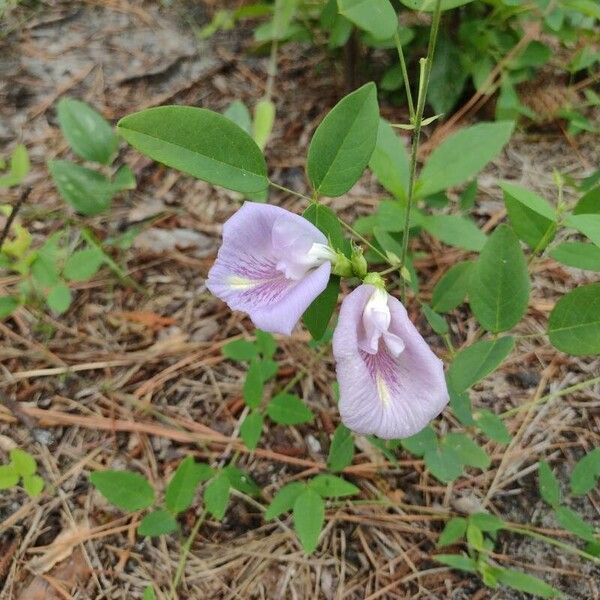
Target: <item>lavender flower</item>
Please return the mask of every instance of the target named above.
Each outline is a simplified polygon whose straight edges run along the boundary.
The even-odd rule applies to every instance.
[[[344,299],[333,339],[333,351],[340,390],[340,413],[345,426],[361,434],[375,434],[383,439],[404,438],[416,434],[441,412],[449,400],[442,361],[436,357],[409,319],[406,310],[400,302],[384,290],[364,283]]]
[[[247,202],[223,225],[223,241],[215,263],[208,274],[207,287],[212,293],[226,302],[232,310],[246,311],[256,326],[266,331],[289,335],[302,315],[315,298],[326,288],[331,270],[331,261],[335,261],[335,252],[328,246],[326,237],[313,225],[305,219],[279,207],[251,202]]]

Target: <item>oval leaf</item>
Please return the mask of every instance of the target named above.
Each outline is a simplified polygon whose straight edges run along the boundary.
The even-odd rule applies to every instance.
[[[420,196],[427,196],[434,193],[459,184],[474,176],[489,162],[500,153],[505,144],[509,141],[514,125],[513,121],[501,121],[493,123],[482,123],[463,129],[450,136],[432,152],[421,173],[420,180],[420,186],[417,191]]]
[[[57,108],[58,120],[62,131],[73,151],[83,159],[104,164],[109,164],[116,152],[118,144],[118,140],[111,125],[97,112],[87,104],[78,100],[68,98],[64,98],[59,101]]]
[[[376,39],[382,39],[386,40],[392,38],[396,32],[398,25],[398,18],[394,9],[389,0],[338,0],[338,5],[339,13],[348,19],[361,29],[368,32]]]
[[[549,254],[555,260],[565,265],[576,268],[600,272],[600,248],[592,244],[581,242],[564,242],[551,250]]]
[[[140,510],[149,507],[154,501],[154,491],[147,480],[137,472],[106,470],[91,473],[90,478],[92,483],[108,501],[123,510],[130,511]]]
[[[325,513],[323,500],[319,494],[308,487],[296,498],[293,509],[293,514],[294,526],[304,550],[307,554],[311,554],[317,547],[319,535],[323,526]]]
[[[457,353],[448,371],[448,382],[454,393],[461,393],[496,369],[510,353],[514,347],[515,340],[511,335],[494,340],[481,340]]]
[[[457,247],[472,251],[479,252],[484,246],[486,242],[486,236],[471,220],[465,217],[457,215],[435,215],[424,217],[422,225],[430,234],[448,245]]]
[[[328,196],[340,196],[347,192],[361,176],[372,155],[377,139],[379,112],[375,83],[370,82],[343,98],[329,113],[316,130],[308,149],[307,170],[309,180],[318,194]]]
[[[432,308],[437,312],[448,312],[453,310],[465,300],[467,293],[467,287],[468,283],[474,263],[472,262],[463,262],[455,265],[448,270],[438,282],[433,290],[432,299]]]
[[[498,332],[510,329],[523,317],[527,309],[530,285],[526,261],[518,240],[511,228],[500,224],[489,238],[473,269],[468,288],[469,300],[472,310],[480,324],[489,331]]]
[[[568,354],[575,355],[600,355],[600,283],[595,283],[574,289],[559,300],[549,317],[548,328],[548,333],[550,341],[556,348]]]
[[[266,163],[260,149],[249,135],[225,116],[206,109],[182,106],[164,106],[149,109],[126,116],[118,122],[118,131],[131,145],[154,160],[210,183],[243,193],[261,192],[268,187]]]
[[[287,425],[294,425],[304,423],[312,420],[314,416],[313,412],[308,408],[298,396],[286,393],[279,393],[272,399],[267,408],[267,413],[270,418],[277,423]]]
[[[143,536],[147,536],[151,537],[158,536],[176,531],[178,526],[177,521],[171,513],[164,509],[160,509],[147,514],[143,519],[138,527],[138,533]]]

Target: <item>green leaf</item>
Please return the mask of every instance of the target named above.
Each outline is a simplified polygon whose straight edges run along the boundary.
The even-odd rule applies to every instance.
[[[137,184],[136,180],[135,175],[131,169],[128,165],[122,165],[118,170],[114,176],[112,183],[113,188],[115,192],[126,190],[132,190],[136,188]]]
[[[430,425],[428,425],[418,433],[410,437],[401,440],[401,444],[407,451],[416,456],[423,456],[428,452],[436,450],[438,445],[436,434]]]
[[[333,249],[345,253],[347,249],[347,242],[344,236],[341,224],[335,213],[329,207],[322,204],[311,203],[302,216],[318,228],[328,239]]]
[[[540,598],[550,598],[563,597],[562,593],[540,579],[522,572],[510,569],[500,568],[496,568],[495,574],[499,582],[504,585],[520,591],[528,593]]]
[[[90,247],[75,252],[69,256],[64,266],[63,274],[65,278],[71,281],[85,281],[94,276],[104,262],[104,254],[97,248]]]
[[[361,176],[371,157],[376,143],[379,117],[379,111],[375,84],[370,82],[343,98],[327,115],[316,130],[309,147],[307,161],[307,171],[310,182],[318,194],[328,196],[340,196],[346,193]]]
[[[597,541],[594,535],[594,528],[574,511],[564,505],[555,510],[556,519],[561,526],[582,539],[592,542]]]
[[[452,36],[442,30],[439,35],[431,70],[427,99],[436,114],[442,114],[450,112],[462,96],[466,82],[469,77],[469,72],[463,67],[461,49],[453,40],[458,36]]]
[[[538,482],[540,495],[542,499],[555,509],[560,505],[561,497],[560,486],[558,480],[552,471],[549,465],[546,461],[540,461],[538,467]]]
[[[467,520],[460,517],[454,517],[447,522],[437,542],[437,546],[440,547],[451,545],[461,539],[465,534],[467,526]]]
[[[17,485],[20,477],[12,464],[7,465],[0,465],[0,490],[9,489]]]
[[[600,478],[600,448],[595,448],[578,461],[571,474],[570,483],[571,493],[576,496],[587,494],[596,484],[596,479]]]
[[[555,348],[572,355],[595,355],[600,354],[600,283],[595,283],[576,288],[561,298],[556,305],[550,315],[548,323],[548,333],[550,341]]]
[[[452,568],[467,572],[475,573],[477,570],[477,564],[474,559],[462,554],[459,555],[455,554],[439,554],[432,556],[435,560]]]
[[[144,477],[137,473],[125,471],[104,470],[106,471],[97,471],[90,474],[90,479],[92,483],[105,498],[112,504],[125,511],[135,511],[147,508],[154,502],[155,496],[154,490],[149,483]]]
[[[469,520],[467,527],[466,536],[469,547],[478,551],[482,551],[484,548],[484,540],[482,531],[474,524]]]
[[[64,284],[60,283],[49,290],[46,301],[49,308],[58,315],[63,314],[70,306],[72,299],[70,289]]]
[[[224,474],[228,477],[231,487],[247,495],[254,497],[260,495],[261,490],[254,480],[250,476],[240,469],[232,465],[229,465],[222,470]]]
[[[600,247],[600,214],[580,214],[578,215],[571,215],[566,220],[566,225],[575,229],[590,239],[596,246]]]
[[[154,160],[210,183],[243,193],[261,192],[268,187],[266,163],[260,150],[252,138],[225,116],[206,109],[182,106],[161,106],[128,115],[118,122],[118,132],[134,147]]]
[[[177,530],[178,526],[177,522],[173,515],[168,510],[160,509],[149,513],[144,517],[138,527],[138,534],[144,536],[154,537],[170,533]]]
[[[246,405],[251,408],[255,408],[259,406],[263,397],[263,373],[261,365],[258,361],[252,361],[246,375],[245,381],[243,387],[243,397]]]
[[[520,239],[529,245],[532,250],[541,251],[551,242],[554,237],[556,230],[555,214],[553,209],[544,198],[525,188],[504,182],[501,186],[504,193],[504,200],[511,223],[513,229]]]
[[[448,245],[458,247],[466,250],[478,252],[484,247],[487,238],[483,232],[469,219],[465,217],[457,215],[435,215],[425,217],[422,224],[424,229],[430,233],[430,234]]]
[[[354,495],[359,493],[360,491],[358,487],[338,476],[327,474],[320,474],[316,476],[309,482],[308,487],[316,492],[321,496],[325,498],[336,498]]]
[[[222,347],[222,351],[224,356],[233,360],[242,361],[251,360],[257,356],[257,349],[255,345],[245,340],[239,339],[228,343]]]
[[[24,450],[17,448],[13,448],[10,452],[11,463],[18,475],[23,476],[34,475],[37,469],[37,465],[34,457]]]
[[[494,123],[481,123],[465,128],[450,136],[432,152],[421,173],[418,191],[419,196],[424,197],[457,185],[466,181],[477,174],[485,165],[498,155],[510,138],[514,125],[513,121],[499,121]]]
[[[240,100],[234,100],[227,108],[224,112],[223,115],[237,125],[247,133],[251,135],[252,129],[252,121],[250,113],[245,104]]]
[[[439,480],[445,483],[453,481],[462,474],[463,468],[460,457],[451,447],[443,445],[439,445],[436,449],[427,451],[424,456],[425,463],[431,474]]]
[[[320,340],[326,332],[327,328],[337,304],[340,286],[340,278],[336,276],[331,276],[326,288],[310,305],[303,315],[302,320],[314,340]]]
[[[256,341],[256,347],[263,358],[269,359],[273,357],[277,349],[277,344],[273,336],[269,333],[259,329],[255,331]]]
[[[582,196],[573,210],[573,215],[590,214],[600,214],[600,185],[588,191]]]
[[[506,336],[493,340],[481,340],[458,352],[449,368],[447,376],[450,386],[455,393],[461,393],[494,371],[511,352],[514,347],[515,341],[512,336]]]
[[[467,287],[474,263],[468,261],[459,263],[450,268],[438,282],[433,290],[432,299],[432,308],[437,312],[448,312],[453,310],[465,300],[467,292]]]
[[[111,162],[117,150],[118,140],[110,124],[97,112],[84,102],[68,98],[64,98],[59,101],[57,108],[58,120],[62,131],[73,151],[83,159],[107,165]]]
[[[510,434],[503,421],[495,414],[488,410],[480,410],[476,416],[476,424],[488,438],[502,444],[508,444],[512,439]]]
[[[200,482],[208,479],[213,475],[213,471],[207,464],[201,463],[196,463],[192,456],[188,456],[180,462],[166,489],[165,496],[165,503],[168,510],[175,514],[182,512],[188,509],[192,504],[197,487]]]
[[[143,595],[143,600],[156,600],[155,592],[154,591],[153,587],[150,585],[145,588]]]
[[[361,29],[369,33],[377,40],[386,40],[393,37],[398,27],[398,18],[394,9],[389,0],[338,0],[338,5],[339,13],[341,14]]]
[[[298,396],[287,393],[280,393],[273,397],[267,408],[267,414],[274,422],[285,425],[295,425],[311,421],[314,417],[313,413]]]
[[[15,298],[8,296],[0,296],[0,320],[4,319],[14,312],[19,305],[20,304],[17,298]]]
[[[516,236],[510,227],[500,224],[488,239],[473,269],[468,287],[469,303],[479,323],[486,329],[495,333],[510,329],[519,322],[526,312],[529,296],[530,284],[526,261]]]
[[[487,532],[495,532],[505,528],[506,526],[505,522],[498,517],[492,514],[484,512],[480,512],[469,515],[469,522],[472,523],[482,531]]]
[[[404,143],[386,120],[380,118],[375,148],[369,162],[369,167],[375,175],[382,186],[396,197],[405,203],[407,199],[407,189],[409,177],[409,159]]]
[[[492,462],[486,452],[471,439],[468,435],[460,433],[448,433],[442,443],[452,449],[459,457],[462,464],[478,468],[482,470],[486,470]]]
[[[341,471],[352,463],[354,455],[354,439],[352,433],[344,424],[340,423],[335,430],[329,452],[327,463],[328,468],[332,471]]]
[[[293,516],[294,526],[304,550],[307,554],[311,554],[317,547],[319,535],[323,526],[325,513],[323,498],[313,490],[308,488],[299,494],[294,503],[293,510]]]
[[[552,249],[549,254],[557,261],[563,264],[571,267],[600,272],[600,248],[595,245],[583,242],[565,242]]]
[[[224,516],[229,502],[230,481],[226,473],[222,472],[213,479],[206,487],[204,493],[204,502],[206,510],[212,514],[217,520],[221,520]]]
[[[297,6],[299,0],[275,0],[273,22],[273,39],[278,40],[284,39]]]
[[[421,308],[429,324],[435,333],[440,335],[444,335],[449,332],[449,328],[447,323],[444,317],[435,312],[432,308],[425,304],[421,304]]]
[[[264,149],[270,137],[275,119],[276,109],[274,104],[270,99],[264,98],[259,100],[254,109],[253,132],[253,137],[258,147],[262,150]]]
[[[240,427],[240,435],[247,448],[253,450],[256,448],[262,432],[263,420],[263,416],[259,411],[255,410],[247,415]]]
[[[271,520],[279,516],[284,513],[293,509],[296,500],[301,493],[306,489],[305,485],[299,482],[292,482],[287,484],[278,490],[266,511],[264,516],[265,520]]]
[[[30,171],[30,163],[28,153],[26,147],[22,144],[17,144],[14,149],[11,155],[9,172],[0,176],[0,188],[11,187],[20,184]]]
[[[477,193],[478,187],[477,180],[474,180],[469,183],[461,194],[459,200],[459,204],[461,211],[466,212],[470,211],[474,207],[477,197]]]
[[[277,373],[279,369],[279,365],[276,361],[268,359],[264,359],[257,362],[260,366],[263,383],[273,378]]]
[[[463,425],[467,426],[471,426],[475,424],[472,412],[471,400],[469,394],[466,392],[456,393],[453,389],[449,388],[450,401],[450,405],[454,414]]]
[[[114,192],[113,184],[101,173],[64,160],[50,160],[48,164],[49,171],[58,190],[62,197],[79,213],[86,216],[92,216],[100,214],[109,208]]]
[[[22,484],[25,491],[29,496],[33,498],[39,496],[44,489],[45,483],[43,479],[38,475],[27,475],[22,477]]]

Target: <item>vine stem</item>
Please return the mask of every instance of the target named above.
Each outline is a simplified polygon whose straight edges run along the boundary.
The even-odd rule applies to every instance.
[[[410,117],[411,123],[415,117],[414,105],[408,75],[403,49],[398,31],[396,31],[394,38],[399,59],[408,103]]]
[[[418,153],[421,129],[429,81],[438,34],[441,17],[441,0],[436,0],[428,46],[427,57],[420,61],[421,69],[416,110],[414,118],[410,164],[406,212],[402,243],[401,265],[405,266],[410,231],[409,226],[411,209],[414,201],[414,192],[416,177]],[[402,279],[402,296],[405,297],[406,283]],[[408,79],[404,84],[408,86]]]
[[[176,600],[177,596],[176,590],[182,577],[191,547],[206,516],[206,510],[203,510],[198,517],[188,537],[183,545],[180,557],[175,575],[171,584],[171,592],[170,590],[169,600]]]

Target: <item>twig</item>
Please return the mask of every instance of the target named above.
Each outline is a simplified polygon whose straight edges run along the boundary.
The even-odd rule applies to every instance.
[[[2,249],[2,247],[8,235],[12,225],[19,211],[29,195],[31,191],[31,187],[25,187],[21,193],[20,197],[12,208],[11,212],[7,219],[6,223],[0,236],[0,252]]]

